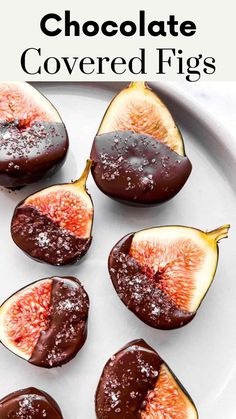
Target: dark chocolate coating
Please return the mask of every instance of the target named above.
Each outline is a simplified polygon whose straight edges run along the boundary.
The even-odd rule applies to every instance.
[[[167,146],[151,136],[143,134],[139,134],[129,131],[117,131],[96,136],[93,145],[91,153],[91,158],[94,163],[92,169],[92,173],[95,181],[100,190],[112,198],[134,204],[147,205],[159,204],[168,200],[175,196],[184,185],[190,174],[192,166],[188,158],[177,154]]]
[[[109,272],[114,286],[120,299],[137,317],[150,326],[159,329],[172,329],[182,327],[192,320],[196,313],[188,312],[175,307],[166,294],[144,273],[136,260],[129,255],[131,245],[134,234],[133,232],[120,240],[111,251],[108,262]]]
[[[52,419],[63,419],[61,411],[58,405],[54,399],[45,392],[32,387],[17,391],[16,391],[8,395],[0,400],[0,419],[41,419],[45,418]]]
[[[87,323],[89,307],[89,298],[85,290],[78,279],[71,277],[53,277],[52,280],[51,309],[49,327],[46,331],[41,332],[40,336],[29,362],[35,365],[46,368],[51,368],[59,366],[68,362],[74,358],[85,342],[87,337]]]
[[[67,152],[69,144],[66,128],[62,122],[50,122],[38,121],[27,127],[18,127],[18,120],[11,123],[0,121],[0,185],[10,188],[17,188],[35,182],[44,177],[50,176],[58,170],[64,162]]]
[[[111,419],[115,418],[130,419],[136,419],[140,418],[140,411],[145,408],[145,399],[149,390],[154,389],[157,381],[161,365],[163,364],[163,360],[159,356],[154,349],[149,346],[144,340],[140,339],[131,342],[124,347],[112,357],[105,366],[96,391],[96,414],[98,419]]]
[[[90,246],[91,242],[91,237],[86,239],[77,237],[76,235],[69,231],[60,227],[58,223],[55,222],[45,215],[41,214],[37,209],[29,205],[25,205],[22,203],[17,206],[12,219],[11,228],[12,237],[17,246],[23,250],[27,254],[38,261],[45,262],[52,265],[64,265],[73,263],[82,258]]]

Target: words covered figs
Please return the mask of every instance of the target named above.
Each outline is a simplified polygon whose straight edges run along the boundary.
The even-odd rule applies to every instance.
[[[97,419],[113,419],[117,418],[126,419],[152,419],[156,418],[181,419],[197,419],[198,415],[197,411],[189,395],[169,368],[153,348],[152,348],[144,341],[140,339],[129,343],[114,355],[110,359],[105,366],[98,385],[96,395],[96,411]]]
[[[51,368],[59,366],[68,362],[73,358],[84,344],[87,336],[87,322],[89,306],[89,299],[86,292],[79,281],[73,277],[51,277],[53,278],[43,279],[29,285],[16,293],[3,303],[0,309],[0,339],[1,343],[14,353],[29,362],[40,367]]]
[[[146,205],[162,203],[176,195],[185,183],[191,172],[191,163],[185,155],[182,137],[169,111],[154,92],[149,89],[143,82],[132,83],[128,88],[121,91],[112,101],[103,119],[92,147],[91,158],[94,162],[92,169],[92,174],[97,185],[104,193],[112,198],[134,204]]]
[[[229,224],[207,233],[193,228],[180,226],[168,226],[152,228],[127,235],[116,244],[109,255],[109,271],[114,286],[120,298],[128,308],[136,314],[139,318],[152,327],[162,329],[171,329],[180,327],[190,322],[195,315],[205,295],[213,280],[216,271],[218,260],[218,241],[228,235]]]
[[[52,419],[63,419],[61,411],[58,405],[54,399],[45,392],[32,387],[13,392],[0,400],[0,415],[1,419],[41,419],[45,418]]]
[[[88,250],[92,239],[91,235],[93,219],[93,204],[90,196],[87,192],[86,185],[86,180],[92,163],[88,159],[86,167],[80,179],[75,182],[68,184],[52,186],[35,193],[27,198],[16,207],[12,220],[11,227],[11,231],[14,242],[27,254],[39,261],[48,263],[54,265],[63,265],[75,262],[83,257]]]
[[[50,175],[60,168],[65,159],[68,148],[68,138],[66,129],[58,113],[51,103],[40,93],[30,85],[22,82],[0,82],[0,185],[11,188],[16,188],[37,181],[42,177]]]

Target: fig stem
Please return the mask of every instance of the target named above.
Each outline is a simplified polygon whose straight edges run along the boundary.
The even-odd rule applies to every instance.
[[[218,242],[220,240],[228,237],[228,233],[230,226],[229,224],[226,224],[214,230],[207,233],[210,238]]]
[[[135,82],[131,82],[129,86],[131,88],[138,88],[142,89],[147,88],[146,82],[144,81],[137,81]]]
[[[92,164],[92,160],[87,158],[86,165],[82,174],[79,179],[72,183],[77,186],[82,186],[84,188],[86,187],[86,183]]]

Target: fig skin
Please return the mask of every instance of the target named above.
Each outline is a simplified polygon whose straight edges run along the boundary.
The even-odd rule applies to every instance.
[[[54,276],[47,278],[43,278],[21,288],[4,301],[0,307],[0,317],[2,314],[2,308],[8,300],[27,288],[33,286],[42,281],[47,280],[52,280],[51,309],[49,316],[49,327],[44,332],[40,334],[39,338],[31,356],[25,360],[35,366],[47,369],[51,369],[56,367],[60,367],[73,359],[84,345],[87,339],[88,329],[88,319],[90,302],[89,297],[85,289],[81,283],[76,277],[70,276],[62,277]],[[80,319],[71,319],[66,310],[61,313],[58,308],[57,310],[58,302],[67,300],[70,298],[74,298],[74,295],[70,296],[69,289],[72,284],[79,287],[74,289],[74,293],[77,293],[77,301],[80,297],[80,310],[82,311],[82,315]],[[69,343],[67,337],[63,338],[63,336],[60,337],[59,343],[55,344],[59,327],[63,330],[63,326],[67,325],[65,329],[69,329],[70,325],[66,324],[73,320],[72,325],[73,328],[77,327],[76,335],[71,336]],[[2,345],[23,360],[24,358],[13,351],[7,344],[1,341]],[[70,311],[76,316],[80,315],[76,309],[76,312]],[[69,286],[65,289],[65,284]]]
[[[35,97],[35,102],[29,105],[29,110],[33,106],[37,108],[37,102],[41,99],[44,104],[38,104],[38,112],[42,114],[42,119],[46,116],[50,120],[42,120],[32,117],[32,121],[27,121],[26,125],[17,119],[8,122],[0,119],[0,185],[13,190],[38,181],[43,178],[52,176],[60,169],[66,160],[69,144],[68,134],[65,126],[56,109],[47,98],[36,89],[26,83],[16,82],[9,82],[10,89],[16,89],[16,93],[30,99]],[[22,110],[22,117],[24,120],[24,110]]]
[[[19,390],[9,394],[0,400],[0,415],[1,419],[7,419],[16,415],[22,415],[22,400],[26,399],[26,401],[29,396],[31,403],[35,396],[37,411],[32,412],[32,408],[30,411],[30,415],[32,419],[42,419],[42,413],[46,413],[51,419],[63,419],[62,413],[59,406],[55,400],[46,392],[33,387]],[[27,405],[26,406],[26,410],[28,410]],[[25,412],[26,416],[28,414]]]
[[[92,147],[91,156],[93,163],[91,171],[98,188],[109,197],[122,202],[140,206],[153,206],[167,201],[174,197],[181,189],[187,180],[192,170],[192,165],[188,158],[177,154],[167,146],[150,135],[139,134],[128,131],[118,131],[99,135],[95,139]]]

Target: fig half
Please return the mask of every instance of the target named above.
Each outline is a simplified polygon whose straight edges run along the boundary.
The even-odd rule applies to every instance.
[[[1,419],[41,419],[45,418],[56,419],[63,419],[61,411],[58,405],[54,399],[47,393],[36,388],[32,387],[16,391],[6,396],[0,400],[0,415]]]
[[[37,181],[43,177],[52,175],[59,169],[65,160],[68,148],[68,137],[66,129],[57,111],[49,101],[38,91],[33,87],[27,83],[21,82],[0,82],[0,185],[10,188],[16,188]]]
[[[98,385],[96,395],[96,411],[97,419],[112,419],[116,418],[127,419],[153,419],[157,418],[164,419],[198,419],[198,414],[193,402],[187,392],[174,375],[170,369],[153,348],[148,345],[144,340],[138,339],[129,343],[114,355],[110,359],[105,366]]]
[[[112,101],[104,116],[98,131],[98,135],[115,131],[127,131],[149,135],[154,137],[180,155],[184,156],[184,145],[182,136],[165,104],[161,100],[148,86],[146,82],[132,82],[129,86],[121,91]]]
[[[0,309],[0,339],[1,343],[18,356],[37,366],[47,368],[51,368],[59,366],[68,362],[74,357],[85,343],[87,335],[87,322],[89,306],[89,299],[87,294],[79,280],[73,277],[50,277],[52,278],[42,279],[29,285],[17,292],[3,303]]]
[[[225,225],[217,229],[209,232],[182,226],[167,226],[152,228],[129,234],[119,241],[112,250],[109,257],[109,271],[114,286],[122,302],[143,321],[154,328],[163,329],[171,329],[183,326],[193,319],[214,278],[218,262],[218,241],[228,236],[229,225]]]
[[[87,177],[92,163],[88,160],[84,171],[80,179],[72,183],[56,185],[44,189],[29,196],[16,207],[11,224],[11,231],[14,242],[27,254],[36,260],[54,265],[62,265],[73,263],[82,258],[88,250],[92,239],[91,235],[93,220],[93,204],[90,195],[87,193],[86,184]]]
[[[192,167],[190,161],[185,155],[183,139],[169,111],[156,94],[144,83],[136,82],[120,92],[112,101],[106,112],[92,146],[91,155],[93,162],[92,173],[95,181],[100,190],[112,198],[129,203],[141,205],[152,205],[161,203],[170,199],[178,193],[185,183],[191,172]]]

